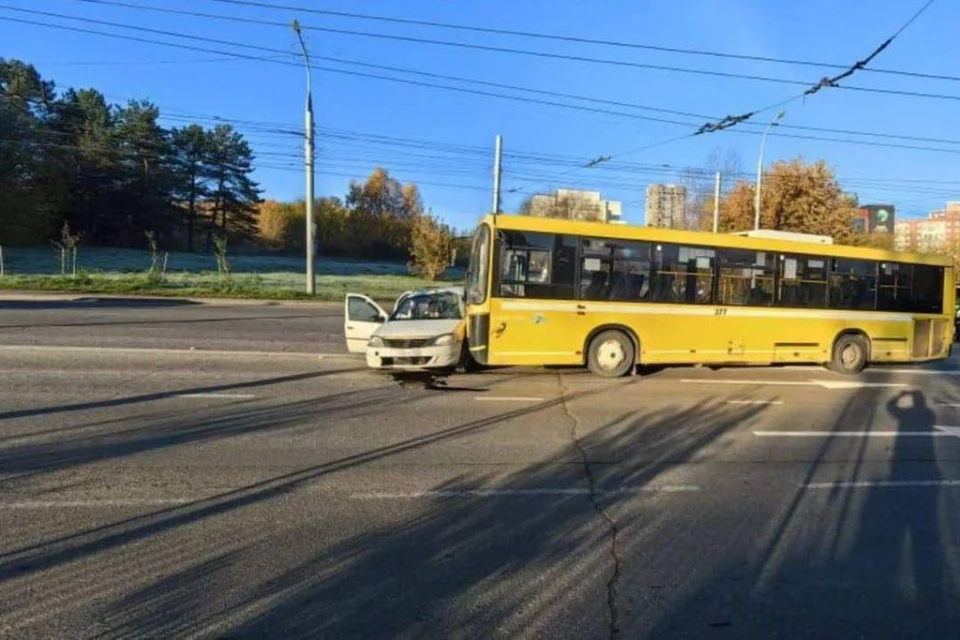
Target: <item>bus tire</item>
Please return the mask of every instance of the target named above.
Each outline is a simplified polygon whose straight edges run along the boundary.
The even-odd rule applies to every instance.
[[[858,334],[844,334],[837,339],[834,344],[830,368],[835,372],[851,375],[856,374],[863,370],[869,360],[869,346],[865,338]]]
[[[459,373],[473,373],[479,371],[481,367],[479,363],[475,360],[470,351],[468,341],[464,339],[459,361],[456,366],[456,371]]]
[[[615,378],[625,376],[635,365],[635,349],[632,341],[629,336],[618,330],[604,330],[591,340],[588,350],[587,364],[590,371],[596,375],[607,378]]]

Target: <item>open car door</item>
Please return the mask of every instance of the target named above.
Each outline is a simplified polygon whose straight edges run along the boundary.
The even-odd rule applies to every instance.
[[[345,308],[344,329],[347,347],[349,353],[364,353],[369,339],[373,332],[385,322],[388,316],[373,300],[366,296],[358,294],[347,294],[345,302]]]

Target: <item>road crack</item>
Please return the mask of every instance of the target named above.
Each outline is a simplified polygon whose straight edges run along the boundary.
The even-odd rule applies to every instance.
[[[621,561],[618,551],[619,526],[615,520],[600,503],[596,487],[596,482],[588,456],[579,438],[577,431],[580,421],[570,410],[567,401],[568,390],[563,381],[562,375],[557,375],[562,394],[562,401],[560,405],[571,424],[570,431],[570,440],[580,457],[585,477],[588,483],[589,491],[589,499],[594,509],[605,521],[608,527],[610,543],[609,552],[613,565],[613,571],[607,583],[607,604],[609,620],[609,631],[608,636],[611,640],[619,636],[619,612],[617,604],[617,589],[621,573]]]

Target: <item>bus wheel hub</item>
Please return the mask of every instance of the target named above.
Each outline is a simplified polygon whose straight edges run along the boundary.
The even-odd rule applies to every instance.
[[[600,345],[598,352],[598,361],[602,368],[606,370],[612,370],[618,367],[624,360],[626,355],[620,343],[615,340],[609,340]]]
[[[852,345],[848,345],[841,351],[841,360],[845,366],[851,366],[858,360],[859,354],[857,348]]]

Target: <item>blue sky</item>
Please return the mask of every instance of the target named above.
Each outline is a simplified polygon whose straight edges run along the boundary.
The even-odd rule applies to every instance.
[[[379,163],[402,181],[419,182],[427,206],[450,223],[465,229],[490,208],[493,141],[498,132],[505,137],[504,208],[511,211],[525,194],[561,187],[594,189],[623,202],[626,220],[643,221],[643,191],[649,182],[677,181],[680,168],[702,166],[713,151],[739,155],[744,173],[755,173],[760,138],[756,133],[777,111],[757,115],[756,125],[669,142],[695,130],[705,120],[600,103],[545,96],[323,61],[334,58],[717,117],[754,110],[802,93],[803,87],[780,83],[573,61],[305,30],[304,34],[317,65],[672,120],[680,125],[458,92],[327,71],[314,70],[315,107],[319,136],[318,195],[343,195],[351,178],[363,178]],[[304,71],[291,63],[299,48],[289,28],[159,13],[73,0],[0,0],[0,5],[108,21],[273,49],[276,53],[164,36],[0,9],[0,16],[80,27],[272,59],[260,62],[0,20],[0,56],[25,59],[62,87],[97,87],[114,101],[145,97],[157,103],[175,126],[197,115],[240,121],[259,155],[258,178],[269,198],[302,198],[301,139],[287,132],[302,127]],[[395,0],[285,0],[279,4],[757,56],[849,64],[863,57],[898,28],[923,4],[918,0],[809,0],[805,2],[769,2],[765,0],[607,0],[601,3],[566,0],[505,1]],[[118,0],[133,4],[281,22],[297,19],[307,27],[373,32],[807,82],[838,72],[828,69],[468,32],[227,4],[210,0]],[[798,157],[828,160],[847,190],[857,192],[862,202],[895,203],[900,217],[921,215],[960,195],[957,154],[769,136],[765,160]],[[786,106],[785,124],[939,139],[941,143],[779,129],[783,133],[959,150],[958,100],[913,97],[828,88]],[[958,76],[960,3],[938,0],[870,65],[875,68]],[[860,72],[844,84],[960,97],[960,82]],[[607,154],[615,158],[592,170],[580,167],[584,162]]]

